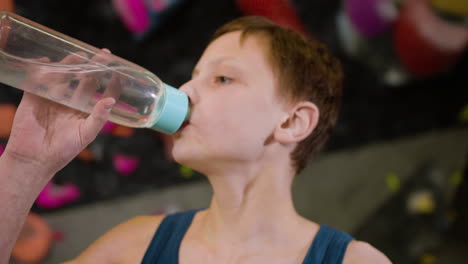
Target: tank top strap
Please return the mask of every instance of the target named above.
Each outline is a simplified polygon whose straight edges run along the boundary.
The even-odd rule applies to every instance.
[[[319,230],[302,264],[342,264],[343,259],[348,245],[354,238],[345,232],[339,231],[325,225],[321,225]]]
[[[192,221],[194,216],[199,210],[191,210],[189,211],[181,212],[166,216],[159,226],[148,248],[142,261],[142,264],[178,264],[178,255],[181,242]]]

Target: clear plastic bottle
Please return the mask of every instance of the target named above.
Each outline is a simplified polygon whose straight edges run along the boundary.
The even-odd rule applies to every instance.
[[[164,83],[148,70],[116,56],[50,29],[13,13],[2,11],[0,15],[0,82],[8,85],[43,97],[89,114],[99,99],[106,97],[112,97],[116,99],[116,103],[111,112],[110,121],[126,126],[141,128],[150,128],[168,134],[176,132],[189,115],[189,108],[188,97],[182,92]]]

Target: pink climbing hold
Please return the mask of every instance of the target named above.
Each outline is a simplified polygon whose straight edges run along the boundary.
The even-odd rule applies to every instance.
[[[106,122],[103,127],[101,131],[102,134],[108,134],[112,133],[112,132],[117,125],[116,124],[109,121],[106,121]]]
[[[60,242],[64,240],[65,236],[63,232],[58,231],[54,231],[52,237],[53,237],[53,241]]]
[[[397,8],[392,0],[346,0],[344,3],[345,12],[349,20],[356,30],[365,38],[371,38],[379,35],[389,30],[398,17],[398,12]]]
[[[122,175],[128,175],[132,173],[138,168],[139,164],[139,160],[137,157],[125,155],[123,154],[115,154],[113,157],[113,164],[118,173]]]
[[[146,32],[150,26],[150,17],[145,1],[141,0],[113,0],[113,4],[116,11],[119,16],[123,22],[126,28],[131,32],[135,34],[142,34]]]
[[[47,209],[54,209],[59,208],[70,203],[74,202],[79,199],[80,195],[80,190],[76,185],[72,184],[67,184],[62,186],[56,185],[50,181],[41,192],[36,200],[36,203],[39,207]]]

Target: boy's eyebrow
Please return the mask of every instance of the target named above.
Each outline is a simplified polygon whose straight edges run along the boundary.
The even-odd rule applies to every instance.
[[[213,65],[218,65],[224,63],[228,63],[226,64],[232,65],[238,68],[242,69],[241,65],[238,63],[238,59],[234,57],[220,57],[212,62]]]
[[[220,65],[218,64],[226,63],[226,65],[231,66],[243,73],[244,71],[242,65],[239,64],[237,59],[233,57],[220,57],[210,62],[210,65],[215,66]],[[198,74],[199,73],[199,69],[196,67],[195,67],[192,72],[192,78]]]
[[[231,68],[243,76],[246,74],[244,68],[241,63],[237,62],[240,61],[235,57],[228,56],[224,57],[221,57],[217,58],[208,64],[212,67],[216,67],[224,63],[227,67]],[[192,76],[191,74],[192,79],[200,73],[199,67],[196,64],[192,71]]]

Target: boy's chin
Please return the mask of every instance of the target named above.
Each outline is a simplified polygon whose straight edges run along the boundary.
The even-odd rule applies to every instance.
[[[189,163],[190,164],[194,163],[194,155],[186,150],[176,148],[175,146],[172,151],[173,160],[182,165],[184,165],[190,167]]]
[[[203,164],[194,160],[186,159],[180,158],[182,159],[175,159],[175,163],[176,162],[181,165],[189,168],[195,171],[203,171]]]

